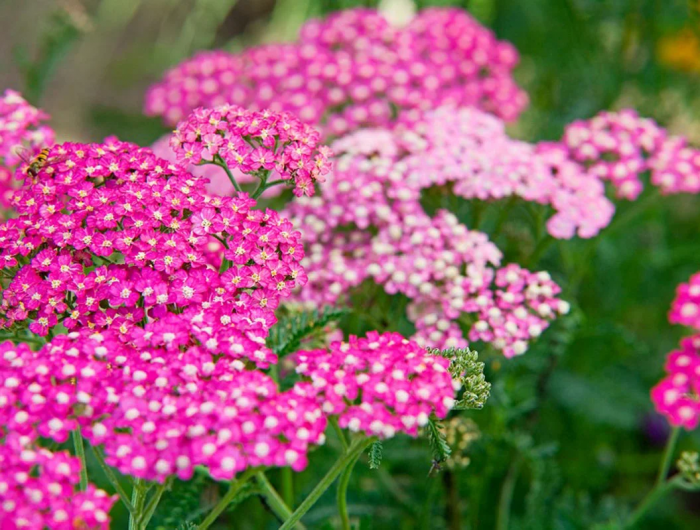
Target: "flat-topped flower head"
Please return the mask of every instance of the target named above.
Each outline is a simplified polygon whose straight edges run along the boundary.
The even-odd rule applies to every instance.
[[[700,415],[700,334],[682,339],[679,349],[672,352],[668,355],[665,368],[667,375],[651,390],[651,397],[658,412],[664,415],[673,426],[682,426],[689,431],[697,427]]]
[[[689,146],[684,138],[671,136],[653,120],[639,117],[634,110],[627,109],[619,112],[603,112],[587,121],[575,121],[567,127],[561,143],[569,152],[569,157],[583,165],[587,173],[611,182],[615,188],[619,197],[632,200],[636,199],[643,189],[642,175],[649,172],[651,185],[658,186],[663,194],[690,193],[700,193],[700,151]]]
[[[61,158],[42,167],[35,182],[28,179],[15,197],[19,217],[0,226],[0,265],[6,278],[0,308],[3,328],[24,328],[43,336],[60,323],[70,329],[86,326],[96,330],[112,328],[128,339],[132,329],[169,314],[197,308],[217,310],[221,326],[238,326],[243,332],[262,323],[265,330],[274,322],[273,310],[303,278],[298,265],[304,251],[290,222],[271,210],[254,210],[256,202],[243,193],[234,197],[208,197],[202,180],[153,155],[152,151],[114,140],[101,144],[61,144],[50,150]],[[213,241],[221,249],[213,269],[210,246]]]
[[[197,107],[212,107],[229,103],[257,110],[268,109],[290,112],[306,122],[320,127],[325,136],[338,136],[363,127],[385,126],[394,122],[396,118],[415,119],[422,111],[442,105],[478,107],[507,120],[515,120],[528,103],[527,95],[513,82],[512,71],[518,61],[518,53],[510,43],[497,40],[493,33],[461,9],[433,8],[422,10],[403,28],[395,27],[377,10],[360,8],[340,11],[322,19],[309,21],[302,27],[297,43],[258,46],[236,54],[220,51],[202,52],[167,72],[162,81],[151,87],[146,97],[146,114],[163,116],[166,123],[175,124]]]
[[[331,147],[338,153],[335,169],[316,197],[295,201],[288,206],[288,214],[302,232],[308,253],[302,262],[309,280],[307,287],[299,292],[298,299],[310,307],[349,301],[353,288],[370,279],[390,295],[400,293],[408,297],[407,318],[416,325],[415,340],[425,347],[444,348],[468,346],[468,341],[485,340],[510,356],[525,353],[530,340],[539,336],[554,318],[568,311],[568,304],[556,298],[560,290],[546,272],[532,273],[516,266],[509,266],[498,272],[503,255],[484,233],[469,229],[447,210],[438,210],[433,218],[427,215],[420,202],[421,189],[436,183],[443,170],[423,173],[417,168],[429,158],[438,164],[440,151],[445,158],[451,150],[426,150],[426,139],[420,135],[379,129],[361,131],[339,139]],[[470,176],[458,164],[446,173],[452,176],[463,175],[462,184],[468,180],[487,191],[489,172]],[[487,155],[484,145],[476,143],[470,147],[475,160],[491,156],[494,163],[509,156],[503,153]],[[465,336],[459,324],[463,313],[474,315],[473,323]],[[486,125],[499,121],[475,110],[458,111],[482,116]],[[521,193],[532,199],[520,185],[511,185],[508,193]],[[537,157],[533,149],[528,156]]]
[[[240,342],[240,335],[232,333],[228,342],[205,325],[200,326],[172,316],[147,326],[137,334],[133,343],[125,343],[110,331],[95,335],[85,331],[57,337],[38,352],[6,343],[1,346],[0,372],[5,383],[0,394],[0,412],[7,429],[30,440],[41,436],[62,442],[79,423],[83,434],[93,445],[102,445],[107,463],[128,475],[161,482],[174,473],[184,480],[191,477],[196,465],[206,466],[215,479],[230,480],[238,472],[252,466],[290,466],[296,470],[305,468],[310,445],[323,443],[326,420],[313,397],[304,397],[305,384],[282,393],[273,379],[258,370],[250,370],[257,355],[273,355],[261,344]]]
[[[298,373],[311,384],[305,389],[315,396],[325,414],[337,416],[339,425],[353,431],[390,439],[400,431],[416,437],[419,428],[426,425],[431,414],[443,419],[454,406],[458,388],[449,372],[450,361],[443,357],[432,355],[416,343],[403,338],[400,334],[370,332],[363,338],[351,336],[348,342],[335,342],[326,350],[301,351],[294,355]]]
[[[269,178],[286,180],[294,186],[294,192],[297,196],[314,194],[314,183],[323,181],[330,168],[329,160],[330,150],[320,144],[320,136],[317,131],[288,113],[265,111],[257,112],[230,105],[223,105],[212,109],[198,108],[179,124],[170,141],[178,164],[183,167],[205,163],[225,163],[229,169],[248,175],[253,175],[265,181]]]
[[[110,521],[109,512],[118,496],[112,496],[90,484],[85,491],[78,491],[81,464],[79,459],[71,456],[66,452],[52,452],[29,443],[19,435],[13,434],[7,436],[0,448],[0,527],[10,530],[37,529],[73,530],[79,528],[108,530]]]

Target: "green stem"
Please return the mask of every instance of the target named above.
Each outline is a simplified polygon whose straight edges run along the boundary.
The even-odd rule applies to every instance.
[[[81,463],[80,478],[79,486],[81,491],[86,491],[88,484],[88,476],[85,451],[83,440],[79,425],[72,433],[73,442],[76,455],[79,458]]]
[[[139,530],[139,523],[145,502],[146,492],[142,486],[143,482],[142,479],[136,478],[133,483],[131,503],[133,507],[133,511],[130,513],[129,522],[129,530]]]
[[[528,258],[527,262],[530,267],[535,266],[542,256],[555,240],[553,237],[547,234],[541,239],[539,241],[530,257]]]
[[[248,480],[257,472],[257,468],[250,468],[244,472],[239,478],[232,481],[228,491],[222,498],[198,527],[198,530],[205,530],[211,526],[219,516],[234,499]]]
[[[520,457],[518,456],[512,462],[501,489],[499,500],[496,524],[496,530],[508,530],[512,500],[520,465]]]
[[[145,530],[147,527],[165,491],[170,489],[175,475],[170,475],[163,484],[157,484],[155,493],[146,506],[139,520],[139,528]]]
[[[294,480],[292,468],[286,467],[281,469],[282,487],[282,496],[285,502],[289,506],[294,506]]]
[[[341,521],[341,526],[342,530],[351,530],[347,506],[347,490],[352,471],[360,455],[359,452],[356,457],[350,462],[343,472],[339,480],[337,495],[337,499],[338,509]]]
[[[263,175],[260,179],[260,181],[257,187],[251,196],[254,199],[258,198],[265,190],[268,177],[269,177],[270,171],[264,171]]]
[[[241,192],[242,189],[229,169],[226,163],[219,155],[215,155],[213,163],[218,166],[222,168],[226,173],[229,179],[236,191]]]
[[[267,478],[263,471],[259,471],[255,476],[257,482],[260,487],[262,495],[264,496],[268,505],[275,515],[282,521],[287,520],[292,514],[291,510],[279,494],[274,488]],[[301,523],[297,523],[296,528],[300,530],[305,530],[306,527]],[[292,468],[283,468],[287,470]]]
[[[335,463],[307,497],[304,500],[285,523],[278,530],[290,530],[308,511],[317,501],[349,464],[355,460],[370,444],[377,440],[375,436],[368,438],[356,438],[350,445],[347,451]]]
[[[656,485],[647,495],[626,522],[624,528],[631,528],[635,526],[658,501],[676,486],[679,480],[678,476],[665,482]]]
[[[93,453],[96,459],[102,468],[103,471],[119,496],[122,502],[130,513],[134,512],[134,508],[121,484],[111,468],[106,463],[103,456],[98,448],[93,446]]]
[[[657,478],[656,485],[659,486],[665,482],[668,475],[679,436],[681,431],[680,427],[674,427],[667,442],[662,461]]]
[[[330,418],[330,422],[334,430],[342,445],[344,451],[348,451],[348,442],[344,432],[339,425],[337,417],[333,416]]]

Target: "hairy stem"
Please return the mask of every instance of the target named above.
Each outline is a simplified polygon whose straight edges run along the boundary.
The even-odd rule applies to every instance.
[[[341,521],[341,526],[342,530],[351,530],[347,506],[347,490],[351,474],[355,464],[361,453],[358,453],[356,457],[349,463],[343,472],[339,480],[337,494],[337,499],[338,509]]]
[[[674,477],[674,479],[669,480],[655,486],[647,495],[625,523],[625,528],[631,528],[635,526],[657,502],[676,486],[678,482],[678,479]]]
[[[232,480],[229,490],[222,498],[198,527],[198,530],[205,530],[211,526],[219,516],[234,499],[244,485],[258,470],[254,468],[250,468],[241,474],[240,478]]]
[[[98,448],[93,446],[93,454],[100,465],[103,471],[119,496],[122,503],[126,506],[127,510],[131,513],[135,510],[127,495],[113,471],[112,468],[107,465],[101,452]]]
[[[79,425],[72,433],[73,442],[76,455],[79,458],[81,463],[80,478],[79,486],[81,491],[86,491],[88,484],[88,478],[86,458],[83,440]]]
[[[665,482],[669,472],[675,451],[675,450],[680,433],[680,427],[674,427],[668,439],[657,478],[656,485],[659,486]]]
[[[226,173],[231,183],[237,192],[241,192],[242,189],[231,172],[226,163],[220,155],[215,155],[213,163],[218,166],[222,168]]]
[[[352,462],[372,443],[377,440],[375,436],[368,438],[356,438],[350,445],[345,453],[336,462],[306,498],[280,528],[279,530],[288,530],[294,527],[298,522],[318,500],[322,495],[332,484],[348,465]]]
[[[254,476],[261,490],[262,495],[265,499],[268,505],[273,512],[280,520],[284,522],[292,515],[292,511],[269,481],[264,472],[260,471]],[[305,530],[305,526],[301,523],[297,523],[296,528],[300,530]],[[292,468],[283,468],[287,470]]]
[[[294,480],[292,468],[286,467],[281,469],[282,487],[282,496],[284,500],[287,505],[293,507],[294,505]]]
[[[131,503],[134,511],[130,512],[129,523],[129,530],[140,530],[140,525],[139,523],[145,502],[146,492],[144,488],[142,479],[136,478],[133,484]]]
[[[164,483],[156,486],[156,490],[153,496],[145,507],[139,521],[139,528],[145,530],[147,527],[165,491],[169,490],[174,479],[174,475],[171,475]]]
[[[516,483],[520,465],[520,457],[518,456],[512,462],[502,486],[499,499],[496,526],[497,530],[508,530],[510,517],[512,499]]]

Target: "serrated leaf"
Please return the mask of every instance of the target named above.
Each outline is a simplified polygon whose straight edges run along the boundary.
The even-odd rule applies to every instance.
[[[444,432],[444,428],[437,418],[431,416],[426,427],[426,431],[432,454],[433,460],[433,468],[437,468],[447,460],[451,453],[451,449],[446,440]]]
[[[267,344],[280,358],[296,350],[300,347],[302,340],[321,330],[330,323],[338,320],[347,314],[348,310],[344,308],[326,307],[320,311],[316,310],[297,314],[284,318],[271,328]]]
[[[368,454],[369,460],[369,465],[370,469],[378,469],[380,466],[383,454],[383,447],[381,441],[375,441],[371,446]]]

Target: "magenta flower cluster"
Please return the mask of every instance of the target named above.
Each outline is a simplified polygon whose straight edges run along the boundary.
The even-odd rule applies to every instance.
[[[696,273],[689,279],[688,283],[682,283],[677,287],[676,296],[672,303],[669,315],[669,322],[675,324],[679,324],[700,330],[700,273]]]
[[[700,151],[689,146],[685,138],[669,136],[666,131],[652,120],[639,117],[635,111],[629,109],[618,112],[604,112],[587,121],[577,121],[567,126],[561,145],[566,147],[569,157],[584,166],[588,174],[612,182],[619,197],[632,200],[636,199],[643,189],[642,174],[649,173],[650,184],[659,187],[663,194],[690,193],[700,193]]]
[[[109,528],[109,512],[117,497],[111,496],[91,485],[84,491],[76,491],[81,464],[79,459],[71,456],[66,452],[53,452],[34,446],[16,434],[8,434],[0,448],[0,527],[9,530],[35,529],[72,530],[83,528],[105,530]]]
[[[461,328],[466,327],[469,340],[486,340],[509,356],[525,353],[529,340],[538,336],[556,316],[568,311],[568,304],[556,297],[560,290],[546,272],[532,273],[512,264],[499,272],[501,253],[484,233],[469,230],[451,213],[441,210],[432,218],[425,213],[419,201],[420,189],[402,170],[404,149],[392,132],[385,130],[367,130],[339,139],[332,147],[338,154],[336,169],[322,188],[320,196],[296,201],[289,206],[288,214],[304,234],[307,255],[303,262],[310,282],[298,295],[301,302],[313,306],[347,302],[350,290],[368,279],[378,284],[389,294],[402,293],[411,299],[406,315],[418,328],[414,339],[422,345],[436,348],[463,347],[468,343]],[[353,209],[342,206],[352,203]]]
[[[225,163],[227,168],[258,176],[264,186],[271,175],[293,184],[295,196],[314,195],[314,182],[322,182],[330,169],[329,157],[331,152],[326,146],[320,145],[320,136],[318,132],[289,114],[266,111],[257,112],[247,111],[240,107],[226,105],[210,109],[198,108],[178,125],[170,141],[178,164],[186,169],[190,164],[213,163]]]
[[[245,343],[245,332],[264,338],[275,320],[273,310],[305,277],[298,261],[304,256],[299,233],[293,230],[291,223],[273,211],[254,210],[255,202],[244,194],[227,198],[205,196],[202,181],[154,156],[149,150],[113,140],[103,144],[64,144],[53,147],[49,156],[58,156],[61,161],[47,164],[39,173],[39,183],[28,185],[15,196],[19,217],[0,226],[1,268],[11,280],[2,294],[2,327],[14,329],[28,325],[31,332],[44,336],[59,323],[68,328],[115,329],[124,337],[146,320],[203,306],[219,320],[218,328],[229,340],[233,332]],[[207,248],[211,242],[225,245],[220,273],[208,266]]]
[[[172,315],[133,333],[131,342],[126,343],[109,331],[100,334],[83,331],[57,337],[37,352],[8,342],[1,345],[0,371],[5,382],[0,398],[0,416],[9,430],[31,439],[42,436],[62,443],[79,424],[85,437],[94,445],[104,447],[106,462],[126,474],[160,482],[172,474],[188,480],[197,464],[206,466],[215,479],[229,480],[238,472],[250,466],[290,466],[298,470],[306,467],[306,453],[310,444],[322,443],[326,419],[313,398],[303,396],[303,389],[280,392],[270,377],[257,370],[247,370],[245,361],[255,356],[251,350],[245,356],[230,352],[227,344],[217,343],[211,321]]]
[[[681,339],[680,348],[668,354],[665,367],[666,375],[652,390],[651,398],[658,412],[665,416],[673,426],[682,426],[689,430],[696,428],[700,417],[700,335],[695,334]],[[700,273],[695,273],[687,283],[682,283],[677,287],[676,296],[672,303],[668,317],[670,323],[686,326],[697,332],[700,328]]]
[[[396,333],[383,333],[371,332],[364,338],[350,337],[349,342],[333,342],[327,350],[301,351],[294,355],[297,373],[310,382],[310,389],[326,414],[336,417],[340,427],[380,438],[390,438],[401,432],[416,436],[419,428],[426,425],[431,414],[443,419],[454,405],[456,388],[448,369],[450,361],[443,357],[431,355],[422,347]]]
[[[664,415],[673,426],[681,426],[689,430],[697,427],[700,415],[700,335],[694,335],[681,340],[680,349],[673,351],[668,355],[665,368],[666,376],[651,390],[651,398],[658,412]]]
[[[7,89],[0,99],[0,206],[6,208],[10,206],[11,196],[16,187],[13,181],[13,171],[23,161],[22,157],[31,159],[44,147],[54,145],[54,131],[44,123],[50,118],[46,113],[30,105],[18,92]]]
[[[421,11],[405,28],[393,27],[378,11],[367,9],[353,9],[340,11],[323,20],[314,20],[304,24],[297,43],[268,45],[251,48],[239,54],[218,51],[201,53],[171,70],[147,94],[145,108],[147,114],[163,116],[165,122],[173,125],[197,107],[214,107],[228,102],[248,108],[291,112],[306,122],[320,126],[326,136],[338,136],[362,127],[386,126],[400,116],[407,120],[418,119],[422,111],[445,105],[478,107],[507,120],[515,119],[527,104],[528,98],[512,79],[512,70],[518,61],[518,53],[511,44],[497,40],[492,32],[482,26],[463,10],[449,8],[432,8]]]

